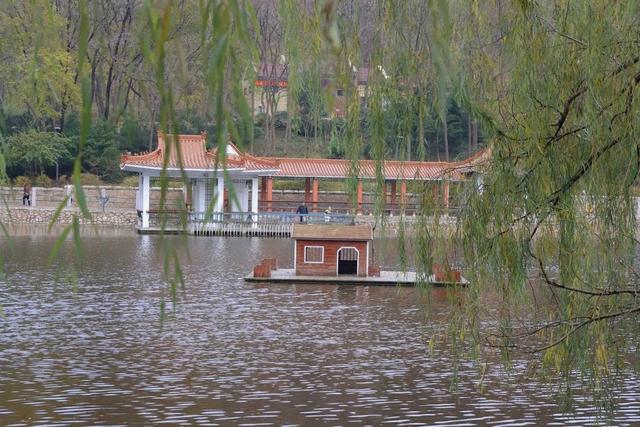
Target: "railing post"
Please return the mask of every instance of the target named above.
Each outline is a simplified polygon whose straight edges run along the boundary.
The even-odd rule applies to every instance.
[[[258,177],[253,177],[251,183],[251,204],[252,220],[254,224],[254,228],[258,220]]]
[[[149,210],[150,188],[150,176],[142,174],[142,179],[141,198],[142,224],[142,228],[149,228]]]

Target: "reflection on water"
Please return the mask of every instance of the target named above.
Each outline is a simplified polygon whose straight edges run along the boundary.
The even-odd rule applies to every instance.
[[[99,238],[88,232],[85,241],[86,261],[75,293],[55,269],[43,266],[56,236],[24,232],[17,235],[5,266],[10,279],[0,287],[0,300],[7,315],[0,322],[0,425],[37,424],[189,424],[302,425],[325,424],[457,425],[461,424],[534,425],[549,423],[582,425],[596,422],[588,399],[578,399],[576,413],[560,415],[547,387],[533,382],[511,384],[509,376],[496,366],[489,368],[483,393],[478,390],[479,375],[471,362],[461,364],[459,390],[451,392],[451,361],[446,351],[428,352],[419,292],[411,288],[343,287],[320,285],[246,285],[241,278],[263,256],[277,256],[284,265],[292,265],[291,243],[287,240],[172,237],[183,248],[185,276],[188,284],[185,298],[161,330],[159,326],[160,296],[162,292],[162,251],[158,237],[111,232]],[[634,377],[621,384],[616,424],[640,423],[639,385]],[[435,301],[435,314],[446,309]],[[71,244],[62,250],[72,252]]]

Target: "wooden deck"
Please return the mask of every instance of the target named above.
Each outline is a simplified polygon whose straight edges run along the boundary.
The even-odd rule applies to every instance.
[[[340,285],[363,285],[386,286],[415,286],[417,282],[417,276],[415,272],[388,271],[381,271],[380,277],[362,277],[346,275],[336,276],[302,276],[296,275],[294,269],[279,269],[271,271],[271,277],[266,278],[260,277],[253,277],[252,273],[243,279],[248,282],[256,282],[280,284],[319,284],[317,283]],[[466,286],[470,283],[464,278],[459,282],[450,282],[436,281],[433,275],[425,283],[434,286]]]

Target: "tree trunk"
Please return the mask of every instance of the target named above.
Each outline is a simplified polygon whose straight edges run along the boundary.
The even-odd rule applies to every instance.
[[[288,88],[286,92],[287,100],[287,118],[285,136],[285,143],[287,144],[287,148],[291,138],[291,125],[292,109],[292,105],[291,98],[289,95]]]
[[[426,145],[424,127],[424,108],[423,103],[421,98],[420,100],[419,115],[418,140],[419,138],[418,152],[420,157],[420,160],[424,160],[426,157]],[[424,153],[421,152],[423,146],[424,148]]]
[[[443,122],[443,126],[444,136],[443,134],[444,139],[445,157],[445,161],[449,162],[449,151],[448,132],[448,128],[446,112],[445,110]]]
[[[468,151],[470,154],[473,150],[473,125],[472,121],[471,116],[468,116]]]
[[[319,140],[319,124],[320,118],[319,120],[318,114],[315,114],[314,121],[314,139],[316,150],[316,151],[320,151],[319,148],[320,147]]]
[[[478,149],[478,122],[475,120],[473,120],[472,123],[472,127],[473,133],[472,137],[473,149],[476,150]]]
[[[66,98],[66,91],[65,91],[62,96],[62,100],[60,116],[60,132],[61,134],[64,130],[65,123],[66,117],[66,111],[68,107],[67,105]]]
[[[251,83],[251,126],[255,126],[255,81]],[[254,142],[255,136],[252,131],[251,135],[252,135],[250,142],[250,152],[253,156],[254,152]]]
[[[271,151],[273,155],[276,150],[275,124],[276,101],[274,93],[270,93],[267,97],[267,115],[268,131],[270,136],[269,138],[271,141]]]

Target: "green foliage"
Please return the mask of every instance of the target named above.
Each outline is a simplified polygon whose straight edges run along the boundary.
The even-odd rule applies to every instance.
[[[509,7],[501,10],[499,31],[505,31],[494,51],[471,50],[470,62],[493,64],[505,71],[508,63],[508,75],[492,83],[487,69],[468,87],[493,135],[493,161],[486,169],[482,193],[472,186],[462,223],[466,257],[474,273],[465,324],[479,340],[486,339],[509,356],[515,349],[538,355],[543,372],[560,374],[568,383],[577,369],[589,379],[592,390],[605,390],[614,371],[627,366],[624,360],[637,342],[638,294],[636,201],[629,197],[638,178],[640,159],[638,140],[640,106],[635,95],[640,78],[640,60],[634,44],[639,38],[640,6],[637,2],[568,2],[529,2],[527,8]],[[476,44],[478,33],[487,39],[495,37],[491,10],[475,9],[472,16],[475,33],[463,39],[467,46]],[[489,316],[498,316],[500,325],[493,331],[480,330],[481,323]],[[495,298],[490,311],[483,302],[489,294]]]
[[[336,123],[335,119],[332,125],[330,144],[330,158],[344,158],[346,153],[345,146],[345,140],[344,123]]]
[[[79,180],[82,185],[99,186],[103,184],[103,182],[100,178],[99,176],[89,173],[82,173],[79,178]]]
[[[115,128],[110,122],[102,121],[97,123],[93,124],[86,143],[86,150],[83,157],[83,165],[88,172],[102,177],[105,181],[110,182],[119,181],[121,174],[119,164],[120,152]]]
[[[121,127],[117,138],[120,151],[136,153],[148,150],[149,138],[150,131],[140,125],[138,121],[127,115]]]
[[[5,58],[12,60],[4,60],[0,66],[0,80],[4,89],[3,106],[13,108],[17,111],[25,111],[33,120],[32,124],[43,130],[47,118],[57,116],[59,109],[62,105],[78,102],[78,88],[74,80],[75,61],[73,53],[63,44],[62,37],[65,20],[57,13],[53,3],[42,1],[25,2],[16,0],[7,0],[0,5],[0,50]]]
[[[120,184],[123,186],[132,187],[138,187],[139,183],[139,179],[138,176],[127,176],[125,177],[124,177]]]
[[[14,171],[13,175],[24,174],[34,176],[38,174],[42,174],[46,166],[52,166],[57,162],[69,161],[71,156],[69,149],[71,145],[71,140],[59,134],[46,132],[39,132],[32,130],[22,133],[13,135],[7,138],[7,165],[10,171]]]
[[[39,175],[33,179],[33,186],[42,187],[48,188],[49,187],[53,186],[53,180],[46,175],[42,174],[40,175]]]
[[[25,186],[26,185],[31,185],[33,181],[33,177],[22,176],[18,176],[13,179],[13,185],[16,187],[21,188]]]
[[[193,109],[188,107],[177,115],[177,119],[179,128],[179,132],[182,134],[199,134],[206,129],[206,125],[204,119]]]

